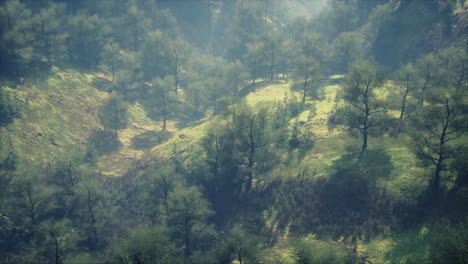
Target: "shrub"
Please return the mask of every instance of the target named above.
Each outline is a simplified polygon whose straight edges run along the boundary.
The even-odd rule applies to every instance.
[[[19,114],[18,107],[14,99],[9,93],[3,90],[0,90],[0,127],[6,126],[12,122],[14,118],[18,117]]]
[[[121,144],[117,137],[116,138],[112,131],[106,130],[95,130],[90,136],[88,142],[88,146],[87,155],[94,155],[94,153],[101,155],[111,153],[118,150],[120,148]],[[95,157],[86,157],[90,161]]]
[[[329,264],[327,263],[342,264],[351,263],[351,258],[346,250],[336,245],[333,245],[326,242],[313,239],[303,239],[297,243],[293,251],[295,262],[297,264]]]
[[[166,141],[171,137],[171,133],[167,131],[147,131],[143,133],[138,135],[133,138],[132,139],[132,147],[135,149],[141,150],[145,149],[149,149]]]

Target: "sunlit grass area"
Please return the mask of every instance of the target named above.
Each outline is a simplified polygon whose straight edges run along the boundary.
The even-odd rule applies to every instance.
[[[24,162],[33,161],[37,164],[49,162],[59,158],[63,152],[70,151],[73,145],[82,148],[86,147],[87,140],[92,131],[102,127],[98,117],[99,108],[109,94],[101,92],[90,86],[92,75],[82,74],[70,69],[64,70],[54,67],[53,71],[39,83],[26,83],[16,89],[10,89],[21,103],[21,118],[17,119],[8,129],[11,140],[17,150],[25,160]]]

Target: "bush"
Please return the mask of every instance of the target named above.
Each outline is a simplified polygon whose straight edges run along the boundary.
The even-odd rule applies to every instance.
[[[18,107],[14,99],[9,93],[3,90],[0,90],[0,127],[6,126],[12,122],[14,118],[18,117],[19,114]]]
[[[104,78],[97,77],[99,78],[93,78],[92,84],[95,88],[101,91],[110,92],[112,89],[112,82]]]
[[[132,148],[140,150],[149,149],[166,141],[171,137],[171,133],[167,131],[147,131],[143,133],[138,135],[133,138],[132,139]]]
[[[468,263],[468,225],[466,221],[459,223],[447,222],[437,225],[431,238],[430,247],[430,263],[446,264]]]
[[[453,219],[441,221],[432,225],[426,225],[419,228],[412,229],[408,232],[397,234],[394,245],[386,254],[385,258],[390,263],[406,263],[411,264],[415,263],[436,264],[457,264],[468,263],[468,226],[467,218],[462,218],[457,220]]]
[[[106,130],[95,130],[90,136],[88,142],[88,146],[87,155],[102,155],[111,153],[117,151],[121,147],[121,143],[112,131]],[[92,161],[91,160],[96,157],[92,156],[87,157],[88,161]]]
[[[339,264],[343,264],[352,263],[352,259],[349,255],[346,250],[336,245],[333,245],[326,242],[313,239],[304,239],[298,242],[293,251],[295,262],[297,264],[326,264],[330,263]]]

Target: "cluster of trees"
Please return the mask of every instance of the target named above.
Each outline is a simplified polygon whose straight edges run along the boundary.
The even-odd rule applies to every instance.
[[[12,95],[8,91],[1,89],[0,92],[0,127],[3,127],[7,125],[13,121],[13,119],[19,115],[19,106]]]
[[[441,172],[454,166],[449,166],[450,159],[458,157],[466,150],[464,145],[457,141],[467,130],[465,111],[466,111],[467,67],[468,57],[465,49],[453,47],[441,50],[436,53],[430,53],[412,63],[404,65],[393,74],[394,83],[391,87],[392,96],[383,96],[385,79],[384,74],[380,67],[369,62],[361,61],[354,63],[347,74],[343,89],[343,99],[345,104],[339,107],[331,119],[331,125],[340,124],[347,126],[351,131],[357,131],[363,141],[361,149],[361,153],[365,152],[368,146],[368,137],[372,135],[376,136],[391,129],[401,132],[405,131],[411,135],[416,153],[420,159],[434,166],[434,171],[431,186],[434,195],[441,192]],[[397,119],[389,114],[398,111]],[[459,177],[465,177],[463,171],[458,171]],[[465,182],[462,178],[456,182]]]
[[[385,230],[399,228],[428,204],[425,198],[405,204],[387,192],[386,181],[394,169],[391,158],[384,150],[373,148],[372,139],[389,133],[397,140],[408,141],[424,166],[431,169],[428,186],[429,207],[433,208],[434,200],[446,206],[468,182],[464,133],[467,129],[467,51],[461,44],[428,54],[410,62],[397,56],[398,62],[379,55],[379,49],[389,44],[388,31],[409,10],[423,8],[422,1],[331,0],[328,9],[314,19],[290,18],[281,14],[285,1],[245,0],[212,2],[200,0],[200,5],[217,9],[210,25],[213,32],[206,47],[197,46],[204,41],[192,41],[169,10],[160,9],[157,1],[32,1],[6,0],[0,5],[0,64],[2,75],[22,81],[20,77],[33,78],[36,73],[46,73],[55,67],[71,66],[107,72],[107,78],[97,79],[94,85],[111,93],[102,106],[99,117],[106,130],[93,136],[87,151],[46,165],[25,165],[2,131],[0,163],[0,258],[7,263],[230,263],[261,263],[263,246],[285,230],[296,236],[311,231],[321,238],[349,242],[348,248],[312,239],[299,240],[294,246],[293,255],[297,263],[360,263],[356,245],[360,239],[371,239]],[[104,178],[95,170],[96,148],[103,152],[105,143],[100,137],[118,138],[118,131],[127,127],[129,104],[140,102],[150,118],[161,121],[164,133],[169,120],[186,121],[215,115],[218,122],[208,130],[198,147],[181,155],[176,148],[170,158],[132,169],[120,178]],[[309,97],[316,99],[327,75],[346,72],[336,109],[328,122],[330,127],[343,126],[362,140],[359,148],[332,162],[325,177],[318,177],[300,165],[315,142],[309,126],[291,120],[306,108]],[[272,105],[249,106],[242,98],[259,81],[274,81],[280,78],[292,80],[292,90],[300,90],[300,98],[293,97]],[[425,13],[430,19],[423,33],[436,24],[452,26],[449,17],[455,1],[431,1]],[[0,90],[0,126],[8,126],[18,115],[18,106],[8,91]],[[432,249],[442,244],[446,247],[430,257],[439,264],[454,249],[445,241],[454,230],[441,228],[440,237],[434,235]],[[391,75],[379,62],[393,70]],[[459,246],[454,254],[464,254]]]
[[[85,162],[85,156],[76,151],[73,156],[67,157],[45,167],[33,166],[23,170],[17,156],[6,158],[1,167],[1,215],[0,226],[1,260],[6,263],[93,263],[97,262],[112,263],[230,263],[235,259],[242,261],[258,261],[260,254],[260,245],[257,238],[251,234],[240,224],[226,226],[225,231],[216,231],[210,219],[213,214],[210,203],[204,198],[201,189],[194,185],[189,185],[182,175],[177,173],[173,164],[164,162],[154,166],[138,177],[125,177],[114,179],[106,179],[101,176]]]
[[[400,228],[402,224],[417,224],[434,210],[444,210],[445,215],[459,217],[465,209],[457,203],[465,200],[462,193],[466,192],[466,167],[460,165],[466,158],[467,149],[465,133],[468,131],[466,111],[467,107],[467,82],[466,78],[468,57],[465,49],[452,47],[428,54],[413,62],[402,66],[392,74],[385,74],[381,67],[368,61],[356,61],[351,65],[343,83],[341,95],[338,99],[338,106],[330,118],[329,124],[332,128],[338,125],[346,126],[351,134],[362,139],[361,148],[333,162],[329,178],[306,178],[282,179],[274,186],[280,210],[287,212],[278,217],[278,221],[286,223],[294,222],[291,228],[300,232],[309,231],[324,237],[335,236],[349,242],[356,253],[357,240],[362,239],[370,240],[377,234],[382,233],[386,227]],[[386,133],[399,141],[409,142],[408,147],[427,170],[419,176],[426,178],[427,187],[416,200],[406,201],[406,209],[402,209],[402,201],[397,197],[392,197],[385,184],[394,169],[390,156],[382,149],[369,147],[369,137],[381,137]],[[453,248],[441,250],[444,257],[428,256],[433,262],[462,260],[466,250]],[[433,247],[446,238],[444,233],[431,242]],[[295,190],[291,196],[291,188]],[[454,257],[448,257],[452,252]]]
[[[200,118],[210,112],[215,114],[225,107],[225,102],[220,101],[222,97],[239,95],[249,79],[254,83],[258,80],[270,80],[291,75],[303,95],[303,102],[323,80],[323,76],[336,72],[345,72],[354,60],[376,55],[366,51],[365,43],[377,41],[384,28],[391,26],[394,21],[390,19],[394,3],[386,1],[330,1],[330,8],[312,20],[284,18],[280,10],[288,10],[288,5],[281,1],[248,1],[222,2],[217,20],[206,26],[214,28],[209,46],[198,47],[184,36],[189,34],[179,27],[176,19],[168,9],[159,9],[157,1],[121,1],[77,4],[69,1],[30,1],[10,0],[4,2],[0,10],[0,18],[2,22],[0,53],[2,74],[20,79],[56,65],[72,65],[94,69],[99,68],[107,72],[110,77],[105,89],[118,92],[124,100],[131,102],[139,99],[152,118],[162,121],[164,130],[168,119],[186,121]],[[200,8],[215,9],[216,4],[199,3]],[[443,5],[452,8],[454,4],[449,1]],[[433,12],[443,12],[434,7]]]

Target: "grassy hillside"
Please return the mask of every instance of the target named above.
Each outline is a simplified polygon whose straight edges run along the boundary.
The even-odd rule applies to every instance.
[[[14,120],[5,130],[7,136],[25,164],[32,162],[38,165],[54,161],[73,151],[85,151],[90,137],[95,131],[103,129],[99,116],[100,108],[110,93],[97,89],[95,80],[103,77],[102,73],[82,73],[72,69],[61,69],[54,67],[52,72],[48,76],[13,87],[6,86],[2,88],[12,93],[19,102],[20,106],[20,117]],[[97,166],[103,175],[116,176],[121,175],[131,167],[133,162],[143,156],[144,150],[133,146],[132,139],[145,132],[161,130],[160,122],[150,120],[139,103],[135,103],[129,106],[129,118],[128,127],[120,132],[118,136],[122,145],[117,152],[101,156],[98,161]],[[169,130],[176,130],[174,122],[169,124]]]
[[[109,94],[94,87],[93,81],[100,74],[94,73],[82,73],[72,70],[62,70],[55,68],[50,75],[36,83],[26,83],[13,89],[8,87],[4,88],[12,91],[21,103],[21,117],[17,119],[7,128],[13,144],[22,157],[28,162],[46,163],[56,159],[73,148],[84,150],[93,131],[102,128],[98,115],[100,107]],[[126,129],[119,131],[118,137],[122,145],[118,151],[100,157],[97,164],[98,169],[106,176],[120,176],[134,166],[145,166],[150,161],[169,157],[175,154],[181,154],[197,146],[200,138],[204,136],[207,127],[214,122],[218,122],[218,118],[200,120],[196,126],[179,129],[174,121],[169,122],[168,130],[171,137],[168,141],[145,150],[134,145],[135,137],[144,133],[161,131],[160,122],[150,120],[139,103],[134,103],[129,110],[129,121]],[[328,118],[336,104],[335,97],[340,88],[338,84],[324,86],[322,98],[310,98],[303,112],[292,122],[303,121],[311,131],[316,145],[307,154],[300,167],[315,171],[316,176],[327,175],[329,168],[333,161],[346,154],[348,150],[359,144],[359,139],[350,137],[343,128],[330,130],[327,125]],[[383,148],[392,158],[395,168],[387,185],[398,196],[416,194],[407,190],[409,181],[413,183],[412,188],[418,189],[425,184],[425,180],[414,175],[421,175],[422,171],[416,166],[414,156],[408,147],[409,139],[404,136],[391,137],[387,135],[383,138],[370,138],[370,148]],[[257,84],[257,89],[246,96],[247,102],[252,105],[264,102],[282,101],[287,94],[291,97],[290,84],[284,81],[278,81],[273,83],[265,82]],[[333,76],[334,80],[341,77]],[[295,174],[292,170],[290,174]]]
[[[25,83],[14,88],[10,87],[2,87],[5,89],[11,91],[20,103],[20,117],[6,128],[16,151],[24,158],[26,163],[33,161],[39,164],[49,162],[59,157],[63,153],[74,147],[85,147],[90,134],[93,130],[101,128],[98,116],[99,107],[109,94],[92,87],[92,81],[94,77],[92,74],[83,74],[71,69],[62,70],[54,67],[52,72],[41,80]]]
[[[21,103],[21,117],[7,128],[12,141],[25,162],[46,163],[58,158],[73,148],[85,149],[89,137],[94,131],[102,128],[98,115],[99,109],[109,94],[94,87],[93,81],[103,75],[96,73],[80,73],[76,71],[54,68],[53,72],[44,79],[34,83],[26,83],[15,88],[3,87],[13,93]],[[166,141],[162,140],[153,147],[149,146],[143,147],[135,143],[138,137],[146,134],[157,133],[161,130],[161,124],[148,118],[142,106],[138,103],[133,103],[129,110],[129,123],[126,129],[119,131],[119,140],[122,144],[118,151],[100,157],[97,163],[98,170],[104,175],[111,177],[120,176],[134,168],[144,168],[156,160],[169,158],[176,155],[184,159],[196,148],[210,125],[220,121],[219,117],[201,119],[196,126],[179,129],[174,121],[169,122],[167,136],[171,137]],[[327,124],[329,117],[336,105],[341,103],[336,96],[341,88],[336,84],[343,76],[332,76],[320,96],[308,98],[305,108],[291,123],[301,121],[311,132],[315,145],[305,156],[298,166],[282,168],[282,175],[296,176],[300,170],[314,171],[313,177],[325,177],[330,174],[332,163],[359,145],[361,140],[351,137],[342,126],[331,130]],[[398,200],[412,200],[427,186],[427,178],[420,177],[428,172],[418,167],[414,155],[409,147],[410,141],[407,135],[387,136],[370,139],[370,149],[383,149],[391,158],[393,166],[390,177],[379,183],[386,185],[391,195]],[[371,263],[388,263],[389,256],[404,259],[406,253],[392,246],[395,242],[404,239],[417,240],[422,234],[415,230],[407,233],[378,238],[359,245],[359,251],[368,256]],[[282,101],[285,96],[300,96],[298,91],[291,92],[289,83],[285,81],[260,82],[253,91],[246,96],[246,101],[252,105],[268,102]],[[274,247],[267,252],[271,259],[281,259],[286,263],[293,263],[291,255],[291,241],[287,232],[279,240]],[[266,219],[272,226],[275,219]]]

